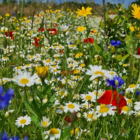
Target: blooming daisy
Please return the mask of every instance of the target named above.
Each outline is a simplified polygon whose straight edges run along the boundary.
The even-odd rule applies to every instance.
[[[61,135],[61,130],[57,128],[52,128],[48,131],[44,131],[43,135],[44,134],[48,134],[45,136],[45,139],[49,139],[47,138],[50,137],[50,140],[52,140],[59,139]]]
[[[133,104],[135,104],[134,108],[136,111],[140,110],[140,102],[136,102]]]
[[[70,111],[71,113],[75,111],[76,112],[80,110],[80,106],[79,105],[75,103],[70,102],[65,104],[67,105],[65,106],[64,107],[64,112],[66,112]]]
[[[25,125],[29,125],[31,122],[31,118],[30,117],[26,115],[27,116],[22,117],[24,116],[22,116],[17,119],[15,125],[16,123],[17,127],[23,126],[22,127],[22,129]]]
[[[113,107],[110,105],[100,104],[102,105],[97,106],[96,108],[97,112],[96,110],[97,116],[97,117],[102,116],[104,117],[108,115],[106,114],[113,115],[115,114],[115,111],[112,110],[117,108],[114,106]]]
[[[109,73],[108,72],[108,71],[102,69],[102,66],[100,66],[94,65],[96,66],[89,65],[90,69],[91,70],[88,69],[86,73],[87,75],[91,75],[90,81],[91,80],[95,79],[99,77],[104,77],[111,78]]]
[[[92,101],[92,102],[96,100],[93,98],[93,94],[94,93],[90,92],[87,94],[81,94],[81,98],[86,102],[87,101]]]
[[[49,118],[43,117],[41,122],[41,126],[45,128],[49,126],[51,123],[51,121],[49,121]]]
[[[84,116],[87,120],[88,121],[92,121],[92,117],[94,113],[94,111],[89,111],[88,113],[84,112]]]
[[[25,72],[27,71],[19,73],[19,75],[16,75],[14,78],[14,82],[15,82],[20,86],[25,87],[23,86],[28,86],[28,87],[33,85],[35,80],[37,77],[36,75],[31,76],[31,73],[29,72]]]

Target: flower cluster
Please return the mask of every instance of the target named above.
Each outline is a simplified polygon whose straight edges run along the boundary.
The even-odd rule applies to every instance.
[[[111,40],[110,44],[115,47],[117,46],[118,48],[121,44],[121,41],[119,41]]]

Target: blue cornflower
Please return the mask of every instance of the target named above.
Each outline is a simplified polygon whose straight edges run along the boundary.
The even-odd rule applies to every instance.
[[[108,86],[112,86],[114,88],[118,88],[116,87],[120,88],[122,88],[120,87],[124,84],[124,80],[119,77],[120,76],[116,76],[112,79],[107,79],[106,82],[107,80],[107,84]]]
[[[12,98],[14,94],[14,90],[12,89],[8,89],[8,91],[3,95],[4,90],[2,86],[0,86],[0,110],[2,110],[2,109],[7,107],[10,103],[9,102]]]
[[[116,43],[118,47],[119,46],[121,45],[121,41],[117,41]]]
[[[138,97],[140,95],[140,91],[138,91],[136,93]]]
[[[116,46],[120,47],[119,46],[121,45],[121,41],[117,40],[119,41],[112,40],[110,43],[111,45],[115,47]]]
[[[113,46],[116,46],[117,44],[115,40],[113,40],[109,43]]]
[[[19,136],[14,137],[16,136],[9,137],[7,136],[7,132],[4,132],[3,136],[1,136],[1,132],[0,134],[0,140],[16,140],[20,140]],[[25,138],[24,136],[24,140],[28,140],[28,139],[27,135]],[[2,139],[1,138],[2,137]]]

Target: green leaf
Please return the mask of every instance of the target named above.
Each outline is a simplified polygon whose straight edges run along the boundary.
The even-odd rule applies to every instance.
[[[57,94],[53,94],[50,99],[49,102],[54,102],[55,98],[55,95]]]
[[[102,51],[100,47],[101,46],[98,46],[96,42],[94,42],[94,46],[97,52],[100,53]]]
[[[70,126],[66,127],[62,132],[61,135],[60,140],[66,140],[70,138],[70,127],[72,126]]]
[[[128,54],[124,56],[120,59],[121,61],[127,59],[125,58],[129,57],[129,54]]]

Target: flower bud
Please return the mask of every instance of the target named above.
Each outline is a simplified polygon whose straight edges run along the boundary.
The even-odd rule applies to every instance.
[[[97,115],[95,114],[92,115],[92,120],[95,121],[97,121]]]
[[[119,86],[119,81],[117,79],[115,82],[116,87],[117,86]]]
[[[46,78],[46,77],[48,73],[49,67],[48,66],[44,67],[42,66],[38,66],[40,67],[36,67],[37,75],[41,78]]]

